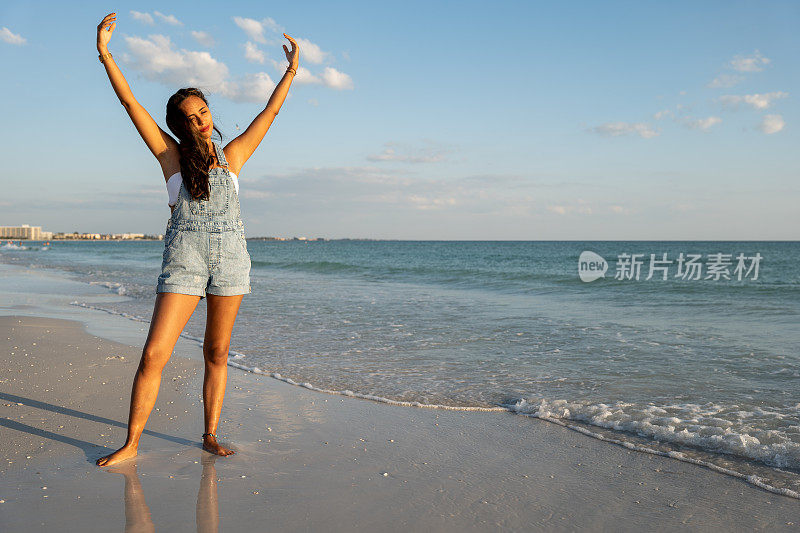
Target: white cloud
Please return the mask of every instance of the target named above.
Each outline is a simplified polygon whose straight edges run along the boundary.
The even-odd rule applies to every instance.
[[[200,44],[206,47],[210,47],[214,46],[214,40],[212,36],[208,33],[203,31],[196,31],[192,30],[191,33],[192,37]]]
[[[154,11],[154,14],[162,21],[168,24],[177,26],[181,26],[184,24],[178,20],[174,15],[166,15],[158,11]]]
[[[247,60],[263,64],[268,61],[272,63],[277,70],[281,71],[281,75],[288,65],[288,61],[278,61],[268,58],[263,51],[259,50],[255,43],[267,44],[268,40],[265,34],[267,30],[275,32],[283,32],[283,28],[270,18],[259,20],[237,16],[232,18],[235,23],[248,37],[251,42],[245,43],[245,56]],[[321,84],[330,88],[338,90],[353,89],[354,85],[350,76],[332,67],[327,67],[317,76],[303,66],[298,66],[297,72],[293,79],[295,84]],[[318,45],[307,39],[296,37],[296,41],[300,50],[301,58],[306,62],[317,65],[323,63],[332,57],[331,53],[322,50]],[[286,45],[288,49],[290,45],[282,35],[278,40],[269,43],[273,44]]]
[[[123,58],[134,68],[140,72],[148,79],[160,82],[167,85],[192,86],[213,89],[223,86],[228,76],[228,70],[225,64],[216,60],[207,52],[190,51],[183,49],[179,51],[174,49],[169,37],[159,34],[149,35],[147,39],[134,36],[125,38],[130,54],[126,54]]]
[[[404,213],[410,215],[432,214],[442,210],[455,215],[510,216],[546,216],[546,205],[561,204],[566,212],[578,217],[597,212],[617,221],[625,215],[612,214],[608,204],[590,198],[584,204],[577,198],[589,188],[608,189],[595,183],[567,182],[553,182],[550,176],[491,174],[476,174],[464,176],[432,177],[426,172],[415,172],[415,167],[393,168],[382,165],[341,166],[317,166],[302,168],[287,172],[270,171],[254,178],[241,177],[243,195],[264,198],[263,204],[290,210],[303,209],[313,212],[325,212],[335,217],[347,212],[378,212],[381,218]],[[552,194],[567,195],[568,201],[552,198]],[[620,204],[618,199],[609,204]]]
[[[590,129],[590,131],[600,135],[613,137],[629,135],[635,135],[647,139],[660,135],[658,131],[652,128],[649,124],[643,123],[609,122]]]
[[[394,147],[402,146],[400,143],[386,142],[384,151],[380,154],[367,156],[367,160],[376,162],[385,161],[395,161],[413,163],[431,163],[443,161],[451,150],[435,147],[426,147],[415,151],[411,147],[403,146],[400,154]]]
[[[278,32],[280,28],[273,19],[268,18],[261,21],[249,18],[239,17],[234,17],[234,22],[243,30],[250,40],[263,44],[268,43],[264,33],[268,29]],[[318,45],[307,39],[301,38],[295,38],[304,60],[312,64],[322,64],[331,54],[322,50]],[[282,37],[283,44],[290,48],[291,44]]]
[[[744,80],[744,76],[723,73],[719,75],[706,86],[712,88],[727,88],[732,87]]]
[[[679,115],[684,114],[692,109],[692,105],[688,105],[680,103],[674,104],[674,109],[663,109],[653,114],[653,118],[656,120],[661,120],[667,118],[677,120]]]
[[[745,95],[723,95],[718,99],[725,105],[735,107],[742,103],[748,104],[757,109],[767,109],[772,104],[774,100],[787,97],[788,93],[780,91],[776,91],[768,93]]]
[[[251,40],[264,44],[267,41],[264,35],[265,30],[268,29],[274,32],[281,32],[282,28],[271,18],[266,18],[259,21],[249,18],[241,17],[233,17],[235,24],[240,27]]]
[[[407,177],[407,172],[365,166],[361,167],[314,167],[283,175],[272,175],[264,179],[252,180],[243,194],[258,197],[283,199],[301,195],[306,205],[337,205],[336,209],[347,209],[363,205],[385,209],[423,210],[456,209],[470,211],[477,209],[481,211],[493,210],[495,206],[487,207],[487,200],[494,200],[493,191],[484,191],[481,183],[472,183],[468,178],[452,179],[415,179]],[[504,177],[500,176],[492,181],[502,181]],[[501,200],[506,196],[501,194]]]
[[[456,205],[457,201],[454,197],[448,197],[440,198],[423,196],[412,194],[406,198],[418,209],[425,210],[437,209],[449,206]]]
[[[711,127],[717,124],[722,122],[722,119],[719,117],[710,116],[710,117],[699,119],[694,119],[688,118],[684,120],[684,125],[691,129],[696,129],[704,131],[708,131]]]
[[[153,17],[149,13],[145,13],[132,10],[131,9],[130,13],[133,18],[138,21],[149,25],[153,25],[154,21]]]
[[[262,25],[274,32],[279,33],[284,33],[284,28],[278,24],[277,24],[275,20],[270,17],[265,17],[267,18],[262,19]]]
[[[295,84],[322,84],[323,80],[301,65],[298,65],[297,73],[294,77],[293,82]],[[282,77],[289,64],[287,60],[278,61],[267,57],[267,61],[272,63],[276,71],[278,71]]]
[[[244,45],[245,51],[245,57],[248,61],[252,62],[261,63],[261,64],[265,63],[266,57],[263,51],[260,50],[255,43],[249,41]]]
[[[26,44],[27,40],[19,34],[15,34],[6,27],[2,27],[0,30],[0,39],[5,42],[10,44],[17,45],[21,45]]]
[[[295,38],[303,58],[304,59],[313,64],[319,64],[323,63],[330,53],[322,51],[319,46],[304,38]],[[287,42],[286,44],[287,48],[291,49],[291,45]]]
[[[264,72],[249,74],[238,79],[231,79],[226,65],[212,57],[209,52],[203,51],[177,50],[167,35],[154,34],[144,38],[135,36],[124,38],[129,51],[122,55],[122,60],[147,78],[171,87],[178,86],[193,86],[214,92],[233,101],[262,103],[267,101],[271,91],[276,85],[268,74]],[[347,75],[330,68],[326,69],[326,79],[319,79],[301,66],[295,80],[300,83],[320,83],[336,89],[352,88],[352,82]],[[273,61],[276,66],[280,63]]]
[[[267,73],[261,72],[259,73],[249,74],[237,81],[226,82],[219,93],[232,101],[241,102],[262,103],[266,104],[272,91],[273,91],[276,85]]]
[[[328,87],[339,90],[353,89],[353,83],[350,76],[331,67],[326,67],[321,76],[323,83]]]
[[[761,123],[758,128],[765,134],[773,134],[781,131],[785,126],[785,122],[781,115],[772,114],[770,115],[765,115],[763,118]]]
[[[275,194],[269,191],[256,191],[245,189],[242,193],[242,197],[249,199],[266,199],[275,197]]]
[[[746,56],[737,55],[730,61],[729,66],[735,70],[741,72],[757,72],[762,71],[764,66],[770,63],[770,59],[767,58],[760,54],[760,53],[757,49],[752,55]]]
[[[559,215],[566,215],[569,213],[576,213],[584,215],[590,215],[593,213],[593,209],[585,204],[585,202],[581,200],[577,200],[579,205],[548,205],[546,208],[548,211],[553,212]]]
[[[314,98],[310,98],[307,102],[311,105],[315,107],[317,107],[319,104],[318,100]]]
[[[749,73],[762,71],[766,65],[770,64],[770,59],[765,57],[757,50],[749,56],[737,55],[727,63],[726,67],[741,73]],[[728,88],[736,85],[744,80],[745,76],[739,74],[721,73],[706,85],[710,88]]]
[[[298,66],[297,73],[294,78],[293,83],[302,84],[321,84],[324,82],[320,78],[309,71],[309,70],[302,66]],[[288,66],[288,62],[285,62],[284,66],[280,69],[283,73]]]

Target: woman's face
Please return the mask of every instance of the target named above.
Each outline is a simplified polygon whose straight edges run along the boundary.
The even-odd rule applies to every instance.
[[[213,121],[211,113],[206,104],[202,99],[196,96],[189,96],[182,101],[179,107],[185,115],[191,126],[205,138],[210,138],[213,132]]]

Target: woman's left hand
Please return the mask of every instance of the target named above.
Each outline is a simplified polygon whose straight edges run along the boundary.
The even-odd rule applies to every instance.
[[[291,42],[292,46],[290,51],[284,43],[283,47],[287,58],[290,64],[290,67],[297,69],[299,61],[299,48],[295,40],[289,36],[285,33],[282,34]]]

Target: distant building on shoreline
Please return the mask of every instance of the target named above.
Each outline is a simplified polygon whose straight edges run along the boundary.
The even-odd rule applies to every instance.
[[[46,231],[42,231],[41,226],[31,226],[27,224],[24,224],[20,226],[0,226],[0,238],[36,240],[49,240],[53,239],[53,232]]]
[[[331,240],[324,237],[320,237],[308,238],[303,236],[297,237],[287,237],[265,236],[258,236],[256,237],[248,237],[247,240],[258,241],[303,241],[307,242],[322,241],[326,241]]]
[[[78,233],[80,232],[66,233],[60,232],[53,235],[53,240],[163,240],[163,234],[151,235],[140,233],[103,234],[97,233]]]
[[[140,233],[129,233],[111,234],[89,233],[74,232],[70,233],[61,232],[43,231],[41,226],[31,226],[27,224],[17,226],[0,226],[0,239],[26,240],[35,241],[66,240],[163,240],[163,235],[159,234],[155,235],[151,235]]]
[[[28,240],[35,241],[66,240],[96,240],[103,241],[116,240],[163,240],[164,234],[124,233],[114,233],[110,234],[73,232],[62,232],[42,231],[41,226],[31,226],[27,224],[17,226],[0,226],[0,239]],[[309,238],[304,236],[286,237],[264,236],[247,238],[247,240],[258,241],[303,241],[307,242],[322,241],[328,241],[329,239],[322,237]]]

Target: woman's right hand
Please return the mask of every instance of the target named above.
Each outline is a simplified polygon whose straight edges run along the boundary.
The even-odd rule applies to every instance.
[[[97,27],[97,48],[100,53],[107,53],[107,45],[110,40],[111,36],[116,25],[116,13],[110,13],[103,19]]]

